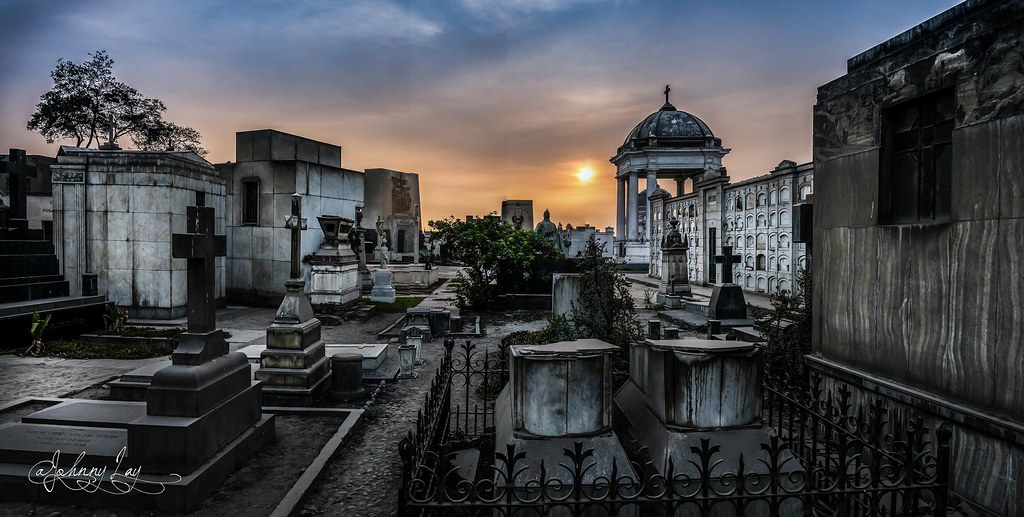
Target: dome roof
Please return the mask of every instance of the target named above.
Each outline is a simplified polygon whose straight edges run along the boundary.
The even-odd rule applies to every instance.
[[[689,113],[677,110],[671,103],[667,102],[659,110],[649,115],[645,119],[635,126],[622,144],[622,149],[653,147],[721,146],[721,139],[715,138],[709,127],[697,117]]]

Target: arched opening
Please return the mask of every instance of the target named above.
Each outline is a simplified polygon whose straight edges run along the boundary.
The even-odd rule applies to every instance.
[[[753,255],[747,254],[745,260],[745,264],[748,269],[754,269],[755,264]]]
[[[748,193],[746,196],[746,200],[745,205],[747,209],[751,209],[755,206],[753,193]]]
[[[755,220],[754,215],[751,214],[746,217],[746,227],[749,228],[754,228],[755,226]]]
[[[743,201],[742,197],[738,196],[737,196],[735,200],[735,209],[738,210],[743,210]]]
[[[753,288],[753,277],[751,276],[747,276],[746,279],[745,285],[749,290],[749,288]]]
[[[757,206],[761,207],[766,205],[767,203],[767,198],[766,193],[762,192],[757,195]]]
[[[790,282],[784,279],[780,281],[779,286],[780,291],[786,291],[790,290]]]
[[[771,190],[769,194],[769,202],[772,206],[773,205],[777,204],[778,194],[776,190]]]
[[[788,235],[786,234],[780,234],[779,241],[780,247],[784,248],[788,248],[790,245],[790,240]]]
[[[765,214],[762,213],[757,216],[757,226],[762,228],[767,226],[767,220]]]
[[[748,235],[747,237],[746,235],[746,246],[752,248],[754,247],[754,238],[752,235]]]
[[[763,254],[758,254],[756,258],[756,269],[760,271],[765,271],[767,267],[766,264],[766,256]]]
[[[812,188],[810,184],[805,184],[800,187],[799,194],[799,198],[801,201],[806,200],[808,196],[812,193]]]
[[[773,234],[769,236],[769,248],[773,249],[777,247],[778,240],[776,235],[774,234]]]
[[[785,210],[780,212],[780,226],[787,227],[791,224],[791,220],[789,212]]]
[[[789,258],[785,256],[780,256],[779,261],[779,269],[782,271],[789,271],[789,265],[790,267]]]
[[[775,227],[777,222],[777,216],[776,212],[771,212],[769,215],[768,219],[768,223],[769,227]]]
[[[777,260],[775,256],[771,256],[769,259],[769,265],[768,270],[771,271],[777,271]]]
[[[767,288],[767,282],[765,278],[760,276],[757,280],[757,290],[760,292],[766,292]]]
[[[779,193],[781,203],[788,203],[790,200],[790,191],[788,187],[784,187],[780,189],[780,195]],[[781,284],[780,287],[781,289]]]

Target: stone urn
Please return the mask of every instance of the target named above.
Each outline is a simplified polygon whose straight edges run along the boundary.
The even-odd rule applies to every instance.
[[[356,221],[339,216],[331,215],[322,215],[317,217],[324,235],[323,247],[338,246],[340,242],[347,241],[348,235]]]

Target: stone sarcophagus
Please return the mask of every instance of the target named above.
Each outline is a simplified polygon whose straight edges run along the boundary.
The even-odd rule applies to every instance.
[[[747,426],[759,422],[761,413],[761,350],[748,342],[695,339],[672,339],[668,340],[648,340],[631,346],[630,377],[643,394],[646,405],[665,425],[688,429],[723,429]]]
[[[327,304],[347,305],[357,301],[360,296],[360,281],[358,267],[358,259],[349,242],[348,235],[354,224],[354,220],[332,215],[322,215],[317,218],[324,234],[324,240],[319,250],[308,259],[311,264],[310,287],[309,301],[314,305]]]
[[[617,347],[599,340],[585,339],[535,346],[511,346],[511,388],[513,433],[519,437],[560,437],[593,435],[608,432],[611,427],[610,405],[611,397],[611,358]]]

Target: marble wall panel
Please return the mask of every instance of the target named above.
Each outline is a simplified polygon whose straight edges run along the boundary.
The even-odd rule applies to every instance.
[[[999,180],[999,122],[988,122],[956,129],[953,134],[953,169],[951,191],[951,215],[953,220],[958,221],[998,218],[999,214],[999,199],[1000,195]]]
[[[1024,115],[1002,119],[999,123],[998,147],[999,161],[996,165],[999,172],[998,188],[999,200],[999,215],[1004,218],[1024,218]],[[1018,243],[1020,238],[1018,233]]]

